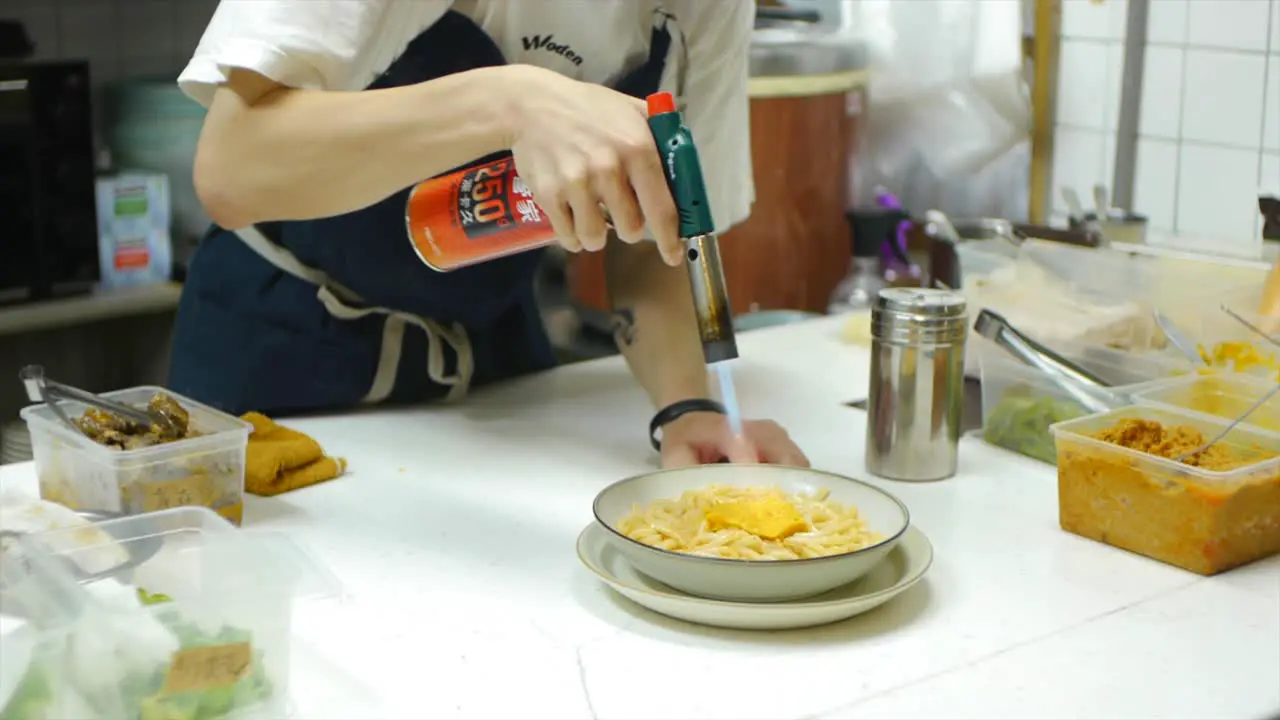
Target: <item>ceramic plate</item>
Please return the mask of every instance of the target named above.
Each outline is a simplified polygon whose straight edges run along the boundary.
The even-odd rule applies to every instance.
[[[874,609],[905,591],[921,579],[932,563],[933,553],[931,544],[924,534],[913,526],[908,528],[901,540],[885,559],[858,581],[817,596],[797,601],[773,603],[746,603],[711,600],[688,595],[656,581],[636,571],[608,540],[607,531],[594,522],[584,529],[577,541],[578,556],[587,569],[623,596],[657,613],[698,624],[736,629],[775,630],[809,627],[840,621]]]

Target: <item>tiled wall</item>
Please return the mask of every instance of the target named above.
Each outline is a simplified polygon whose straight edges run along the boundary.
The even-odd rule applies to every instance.
[[[1175,244],[1242,255],[1256,255],[1261,247],[1257,195],[1262,191],[1280,194],[1280,0],[1151,0],[1135,183],[1135,209],[1150,216],[1153,233],[1179,236]],[[1074,186],[1088,205],[1094,183],[1112,183],[1127,9],[1125,0],[1064,0],[1053,179],[1055,217],[1066,217],[1061,187]]]

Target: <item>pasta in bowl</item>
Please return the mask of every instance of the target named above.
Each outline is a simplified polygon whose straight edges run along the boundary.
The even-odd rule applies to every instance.
[[[897,498],[870,484],[831,473],[804,468],[769,465],[711,465],[650,473],[619,481],[599,492],[594,504],[595,519],[607,530],[610,542],[640,572],[684,592],[706,598],[743,602],[780,602],[813,596],[857,580],[887,555],[909,525],[909,512]]]

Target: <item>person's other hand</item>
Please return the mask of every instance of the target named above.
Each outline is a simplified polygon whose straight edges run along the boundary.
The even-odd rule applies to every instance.
[[[765,463],[809,467],[808,459],[792,440],[784,428],[772,421],[754,420],[744,422],[742,437],[734,435],[726,417],[720,413],[700,412],[685,414],[662,428],[661,463],[664,468],[684,467],[726,461],[736,463]]]
[[[549,70],[525,66],[513,93],[518,116],[511,145],[518,173],[532,192],[535,201],[546,214],[562,246],[571,252],[601,250],[609,234],[604,208],[620,239],[630,243],[642,241],[647,224],[667,264],[678,265],[682,257],[677,211],[666,182],[662,162],[647,122],[647,103],[608,88],[571,79]]]

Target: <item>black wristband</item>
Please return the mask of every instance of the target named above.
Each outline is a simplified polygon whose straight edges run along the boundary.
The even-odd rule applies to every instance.
[[[649,424],[649,434],[652,447],[656,450],[661,451],[661,442],[657,436],[658,430],[686,414],[697,412],[710,412],[725,414],[726,410],[722,404],[714,400],[703,398],[694,398],[676,402],[663,408],[656,413]]]

